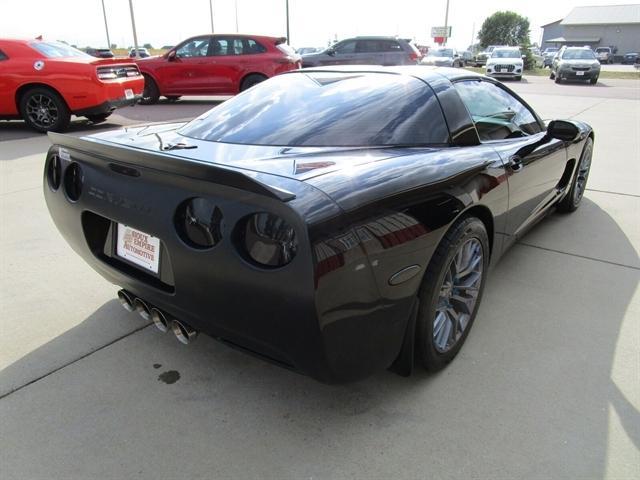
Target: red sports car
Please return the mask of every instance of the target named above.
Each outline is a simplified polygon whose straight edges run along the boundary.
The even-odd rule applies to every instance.
[[[98,59],[65,44],[38,39],[28,40],[0,39],[0,120],[23,118],[30,127],[40,132],[64,130],[69,124],[71,115],[83,116],[95,123],[103,122],[116,108],[137,103],[142,96],[144,80],[137,66],[132,62],[125,63],[110,59]]]
[[[145,88],[141,104],[151,104],[157,102],[161,95],[173,100],[185,95],[233,95],[277,74],[301,68],[301,57],[286,43],[286,38],[234,34],[230,35],[203,35],[187,39],[163,55],[136,60],[138,65],[145,78]]]

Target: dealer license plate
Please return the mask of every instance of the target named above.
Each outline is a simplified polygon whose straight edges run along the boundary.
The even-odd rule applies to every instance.
[[[578,76],[582,76],[584,75],[584,71],[577,71],[576,74]]]
[[[508,69],[501,69],[500,72],[503,73],[508,73]]]
[[[122,224],[118,224],[117,231],[117,241],[116,254],[120,257],[129,261],[147,270],[157,274],[159,269],[160,239],[143,232]]]
[[[134,98],[134,93],[132,89],[125,89],[125,98],[128,100],[130,100]]]

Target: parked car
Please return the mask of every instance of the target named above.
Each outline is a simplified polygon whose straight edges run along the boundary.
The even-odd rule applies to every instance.
[[[498,45],[489,45],[485,50],[481,52],[476,55],[475,66],[477,67],[486,65],[487,60],[491,55],[494,49],[500,47],[502,47]]]
[[[236,347],[326,382],[350,382],[387,367],[408,375],[416,359],[431,371],[442,369],[456,356],[468,335],[479,308],[489,269],[527,229],[555,208],[568,213],[579,207],[589,177],[594,135],[588,124],[575,120],[555,120],[546,125],[526,102],[498,81],[460,69],[439,68],[338,66],[289,72],[270,79],[210,110],[190,123],[130,128],[82,137],[54,134],[44,165],[44,197],[54,222],[74,250],[106,280],[121,287],[117,297],[125,308],[153,321],[161,332],[171,330],[182,343],[191,343],[201,331]]]
[[[355,64],[378,65],[405,65],[416,64],[423,56],[409,40],[394,37],[370,36],[350,38],[339,42],[321,52],[304,55],[302,62],[302,67],[313,67],[325,65],[340,65]]]
[[[322,48],[310,47],[303,47],[296,50],[296,53],[300,55],[312,54],[313,53],[319,52],[323,50]]]
[[[544,59],[539,49],[535,47],[532,47],[528,50],[530,50],[532,59],[533,59],[533,67],[538,68],[543,68],[544,64]]]
[[[114,54],[113,53],[110,49],[106,48],[93,48],[89,47],[85,49],[85,53],[86,53],[94,57],[101,58],[114,58]]]
[[[69,124],[71,115],[83,116],[95,123],[103,122],[116,108],[137,103],[142,95],[144,81],[136,64],[110,59],[98,59],[63,43],[35,39],[28,40],[0,39],[0,119],[22,119],[33,129],[42,132],[64,130]]]
[[[151,56],[147,48],[138,48],[137,50],[138,54],[137,57],[140,58],[146,58]],[[129,58],[136,58],[136,50],[135,48],[131,48],[129,54]]]
[[[300,68],[300,58],[291,47],[286,44],[286,38],[235,34],[231,35],[205,35],[189,38],[164,55],[138,60],[137,63],[145,78],[145,89],[141,104],[151,104],[157,102],[161,95],[173,100],[185,95],[234,95],[272,76],[291,70]]]
[[[624,55],[622,60],[622,64],[633,64],[637,63],[638,58],[640,58],[640,54],[636,52],[629,52]]]
[[[464,61],[456,50],[452,48],[440,47],[442,48],[436,48],[429,50],[427,56],[421,59],[420,63],[424,65],[430,65],[452,67],[460,67],[464,66]]]
[[[492,51],[491,57],[486,61],[486,74],[492,77],[509,78],[520,81],[524,70],[523,56],[519,48],[515,47],[498,47]]]
[[[559,50],[559,48],[551,47],[545,49],[542,53],[543,59],[543,67],[549,67],[550,69],[553,59]]]
[[[459,52],[461,58],[463,62],[463,66],[471,66],[475,65],[475,58],[474,54],[470,51],[461,51],[463,52]]]
[[[599,47],[595,49],[595,53],[598,61],[605,64],[612,64],[614,60],[614,54],[611,47]]]
[[[601,67],[599,62],[594,52],[588,47],[562,47],[554,59],[551,68],[550,79],[555,79],[556,84],[568,80],[584,80],[588,81],[592,84],[596,84],[600,73]]]

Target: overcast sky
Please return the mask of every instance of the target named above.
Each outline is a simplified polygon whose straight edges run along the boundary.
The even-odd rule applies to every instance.
[[[290,0],[290,33],[293,47],[314,46],[325,46],[330,39],[340,39],[356,35],[396,35],[414,39],[426,45],[433,44],[430,34],[431,27],[444,25],[446,0]],[[107,46],[101,0],[0,0],[0,36],[29,38],[42,34],[45,38],[63,40],[79,46]],[[499,10],[511,10],[529,18],[531,25],[531,42],[539,42],[541,35],[540,25],[564,18],[574,6],[637,3],[632,1],[572,0],[450,0],[448,24],[452,26],[452,37],[448,44],[463,50],[471,43],[473,32],[477,32],[486,17]],[[133,0],[139,44],[150,43],[155,47],[176,43],[185,38],[210,31],[209,0]],[[236,32],[236,3],[239,32],[280,36],[286,35],[285,0],[213,0],[214,28],[217,33]],[[133,39],[128,0],[104,0],[111,42],[125,47],[133,44]]]

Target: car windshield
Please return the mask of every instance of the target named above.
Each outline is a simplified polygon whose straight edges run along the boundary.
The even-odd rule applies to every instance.
[[[515,49],[497,49],[499,50],[494,50],[492,53],[492,58],[520,58],[521,54],[519,50]]]
[[[30,46],[48,58],[82,57],[91,57],[88,54],[70,46],[60,42],[48,42],[38,41],[30,43]]]
[[[585,49],[567,49],[562,55],[562,59],[567,60],[573,60],[577,59],[582,60],[591,60],[595,59],[595,55],[591,50]]]
[[[293,147],[298,146],[418,146],[436,144],[440,145],[448,143],[448,131],[441,109],[431,88],[423,82],[409,76],[380,73],[338,72],[325,71],[285,74],[274,77],[225,102],[189,123],[179,130],[181,135],[205,140],[226,143]]]
[[[449,58],[453,57],[453,50],[451,49],[439,49],[430,53],[430,56],[439,57],[449,57]]]
[[[607,53],[611,50],[608,48],[597,48],[596,51],[598,53]]]

